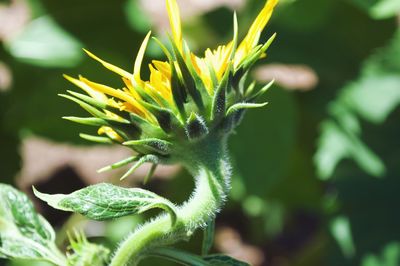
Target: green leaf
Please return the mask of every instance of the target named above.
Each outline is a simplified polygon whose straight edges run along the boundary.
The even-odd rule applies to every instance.
[[[378,19],[385,19],[396,16],[400,11],[400,1],[396,0],[381,0],[375,5],[370,9],[370,13],[373,18]]]
[[[394,242],[387,244],[384,248],[381,257],[371,254],[366,255],[363,259],[361,265],[364,266],[398,266],[400,263],[400,243],[396,242]]]
[[[12,39],[7,43],[6,47],[13,56],[20,61],[45,67],[72,67],[78,64],[81,60],[83,55],[81,51],[82,44],[64,30],[51,18],[47,16],[42,16],[30,22],[22,32],[17,37]]]
[[[65,265],[65,259],[56,248],[54,243],[55,237],[54,231],[50,224],[41,216],[36,213],[33,205],[26,195],[8,185],[0,184],[0,257],[12,259],[44,260],[52,263],[56,265]]]
[[[352,2],[369,13],[370,16],[375,19],[387,19],[395,16],[399,13],[400,9],[400,2],[396,0],[372,0],[368,1],[362,0],[352,0]]]
[[[208,254],[213,245],[214,241],[215,222],[215,219],[211,219],[208,223],[206,229],[205,227],[204,232],[202,246],[202,255],[204,256]]]
[[[211,255],[203,257],[204,260],[210,264],[208,265],[217,266],[249,266],[251,265],[245,262],[241,261],[240,261],[229,256],[221,254],[215,254]]]
[[[395,75],[387,74],[385,75],[374,75],[365,77],[345,88],[341,96],[340,100],[344,102],[349,106],[357,113],[367,120],[374,123],[383,123],[389,115],[400,103],[400,91],[399,87],[400,81],[400,75]]]
[[[47,203],[54,208],[61,210],[79,213],[91,219],[98,220],[104,220],[116,218],[129,215],[142,213],[150,209],[157,208],[163,209],[171,215],[171,219],[174,224],[176,219],[175,206],[169,201],[149,191],[138,188],[124,188],[105,183],[101,183],[84,188],[67,195],[63,194],[55,194],[53,195],[42,193],[34,189],[34,192],[36,196]]]
[[[371,151],[359,138],[356,134],[346,131],[331,120],[323,122],[317,152],[314,157],[314,161],[317,167],[318,176],[322,179],[327,179],[331,177],[336,166],[343,158],[351,158],[355,160],[359,167],[371,175],[377,177],[381,177],[385,172],[385,166],[378,156]]]

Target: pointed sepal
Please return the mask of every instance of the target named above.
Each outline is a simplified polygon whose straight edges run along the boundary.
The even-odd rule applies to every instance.
[[[243,102],[245,103],[239,103],[235,104],[229,108],[226,114],[226,116],[228,116],[238,111],[247,109],[260,108],[265,106],[269,103],[268,102],[262,103],[249,103]]]
[[[119,168],[131,163],[140,158],[139,156],[132,156],[115,163],[102,168],[97,171],[98,173],[102,173],[108,171]]]
[[[137,169],[142,165],[145,163],[150,163],[157,164],[161,161],[160,160],[158,156],[149,154],[150,155],[146,155],[139,157],[138,161],[119,179],[122,180],[129,176],[130,175]]]
[[[217,122],[221,120],[224,117],[226,109],[226,94],[228,89],[231,85],[232,74],[231,70],[231,66],[229,66],[226,71],[216,90],[214,94],[212,105],[211,118],[211,120]]]
[[[209,133],[209,130],[203,118],[200,116],[192,112],[187,121],[186,126],[186,131],[187,137],[191,140],[203,137]]]
[[[110,138],[98,136],[88,135],[90,134],[84,134],[82,133],[78,135],[83,139],[94,142],[104,144],[112,144],[113,142]]]
[[[171,41],[173,48],[175,57],[177,61],[179,68],[180,71],[182,75],[182,80],[185,87],[188,93],[191,97],[197,106],[200,110],[204,110],[204,104],[199,90],[196,85],[195,79],[193,77],[194,73],[191,73],[182,55],[174,43]]]
[[[123,143],[123,145],[131,147],[140,153],[146,154],[151,153],[156,153],[162,155],[166,155],[170,154],[172,147],[172,143],[169,142],[161,139],[151,138],[147,139],[135,140],[128,141]]]

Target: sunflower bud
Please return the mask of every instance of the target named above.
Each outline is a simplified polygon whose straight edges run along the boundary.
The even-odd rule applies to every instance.
[[[168,58],[166,62],[153,60],[150,66],[150,80],[141,80],[141,68],[147,45],[150,40],[151,32],[147,34],[138,52],[134,65],[134,72],[130,73],[99,58],[90,52],[85,50],[88,55],[108,69],[121,77],[124,86],[121,90],[94,82],[82,77],[76,78],[64,77],[83,90],[86,94],[68,91],[70,95],[60,95],[77,103],[89,113],[92,117],[64,117],[66,119],[83,124],[98,127],[99,136],[81,135],[84,139],[104,143],[117,142],[133,149],[139,155],[102,169],[109,170],[130,163],[135,163],[128,172],[128,174],[145,162],[150,162],[154,165],[172,158],[177,144],[187,147],[210,135],[228,135],[239,123],[246,109],[264,106],[266,103],[254,103],[256,99],[270,87],[272,82],[258,92],[254,90],[255,84],[246,85],[249,71],[256,62],[265,56],[268,48],[276,36],[274,35],[264,44],[258,44],[260,36],[270,17],[278,0],[268,0],[243,39],[239,44],[236,13],[233,20],[234,32],[232,41],[213,50],[207,49],[202,57],[196,56],[190,49],[182,37],[181,23],[178,6],[175,0],[166,0],[172,35],[170,39],[171,51],[157,39],[153,37]]]

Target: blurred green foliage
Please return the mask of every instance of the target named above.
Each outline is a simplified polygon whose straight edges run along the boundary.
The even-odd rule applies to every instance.
[[[399,202],[400,142],[399,110],[400,96],[400,29],[395,16],[400,12],[399,0],[297,0],[282,1],[264,35],[265,40],[272,32],[278,32],[278,38],[270,49],[267,60],[261,63],[303,64],[312,68],[319,77],[318,87],[306,92],[284,90],[278,85],[271,89],[265,98],[270,103],[265,109],[248,112],[242,124],[230,141],[234,171],[233,189],[227,207],[217,220],[217,226],[231,226],[240,233],[244,241],[257,247],[265,254],[268,265],[277,265],[281,257],[289,265],[302,266],[333,265],[392,266],[399,265],[400,215],[397,211]],[[9,66],[13,75],[13,87],[7,91],[0,91],[0,166],[2,183],[12,183],[22,164],[19,149],[21,141],[32,134],[62,142],[83,145],[90,145],[78,138],[81,126],[59,119],[65,115],[80,115],[82,110],[57,96],[71,86],[61,78],[63,73],[81,73],[110,85],[121,86],[117,77],[104,71],[98,64],[82,56],[81,47],[87,48],[103,58],[128,70],[132,70],[133,60],[144,35],[152,24],[152,18],[145,14],[138,0],[110,1],[69,1],[29,0],[34,15],[21,33],[11,40],[4,41],[0,51],[0,60]],[[213,47],[229,39],[232,33],[232,12],[223,6],[186,21],[185,33],[189,38],[188,42],[200,52],[209,46]],[[184,201],[194,185],[187,173],[181,173],[171,181],[151,181],[150,185],[167,197],[179,202]],[[140,221],[130,218],[115,221],[106,226],[105,237],[95,239],[113,248],[118,240]],[[264,1],[249,0],[238,14],[242,36]],[[182,244],[186,249],[198,252],[200,235],[190,242]],[[150,47],[149,56],[162,58],[159,50]],[[158,260],[149,259],[145,264],[156,265]],[[20,261],[11,265],[28,265]]]

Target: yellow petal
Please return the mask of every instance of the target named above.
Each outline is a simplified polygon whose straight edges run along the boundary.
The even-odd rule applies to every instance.
[[[171,79],[171,68],[169,63],[167,62],[160,61],[156,60],[153,60],[152,62],[156,69],[162,73],[167,79]]]
[[[142,81],[140,76],[141,66],[144,56],[147,46],[151,33],[151,31],[149,31],[149,32],[146,36],[140,48],[137,56],[135,61],[133,75],[134,73],[134,80],[139,84],[141,84]]]
[[[103,93],[95,90],[83,82],[77,79],[76,79],[64,74],[63,77],[78,87],[82,89],[87,93],[93,98],[96,100],[103,102],[107,102],[108,101],[108,97]]]
[[[237,52],[235,56],[235,64],[238,64],[249,52],[253,48],[258,44],[260,36],[262,32],[269,20],[272,14],[274,8],[277,4],[279,0],[268,0],[263,8],[251,26],[246,36],[239,46]]]
[[[115,89],[105,85],[93,82],[85,78],[81,77],[80,76],[80,80],[95,90],[106,94],[117,98],[129,103],[130,104],[136,108],[141,111],[142,114],[146,113],[146,112],[145,108],[128,93],[125,92],[121,90]]]
[[[100,135],[106,135],[110,138],[115,141],[122,142],[124,142],[123,138],[116,132],[110,127],[103,126],[99,128],[98,133]]]
[[[171,28],[173,36],[173,39],[180,52],[182,53],[182,46],[183,48],[182,40],[182,36],[181,23],[180,16],[179,7],[176,1],[177,0],[166,0],[167,11],[168,13]]]
[[[274,8],[277,4],[279,0],[268,0],[264,7],[253,23],[249,30],[248,34],[245,39],[251,46],[252,47],[256,46],[258,43],[260,35],[263,30],[268,22],[272,14]]]
[[[126,78],[130,79],[132,76],[130,73],[122,69],[107,62],[101,59],[92,53],[85,49],[83,49],[90,57],[99,62],[106,68],[119,75]]]

